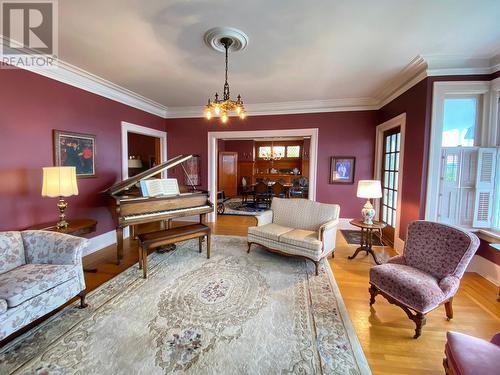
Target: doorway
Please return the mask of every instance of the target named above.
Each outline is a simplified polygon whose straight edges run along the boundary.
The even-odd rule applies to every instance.
[[[387,130],[383,134],[382,168],[381,173],[382,197],[381,216],[380,220],[387,225],[383,230],[383,239],[394,247],[394,238],[396,222],[396,217],[398,206],[398,188],[399,166],[401,139],[401,130],[400,126]]]
[[[391,244],[397,251],[401,252],[404,247],[404,242],[400,237],[401,206],[403,191],[403,176],[406,122],[406,113],[403,113],[377,126],[376,131],[374,179],[381,181],[383,192],[382,199],[376,201],[376,211],[378,215],[378,220],[384,222],[387,226],[383,233],[384,242]]]

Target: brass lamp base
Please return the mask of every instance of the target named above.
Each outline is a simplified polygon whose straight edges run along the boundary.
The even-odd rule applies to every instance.
[[[65,219],[65,215],[64,212],[68,205],[68,204],[64,199],[63,197],[59,197],[59,202],[58,200],[57,206],[60,212],[59,219],[59,220],[56,225],[57,229],[64,229],[68,227],[68,223]]]

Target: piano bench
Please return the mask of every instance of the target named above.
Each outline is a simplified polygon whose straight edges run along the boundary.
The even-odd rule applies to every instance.
[[[143,277],[147,279],[147,262],[148,250],[175,243],[197,238],[199,239],[199,252],[202,253],[202,241],[205,236],[207,239],[207,259],[210,258],[211,229],[207,226],[198,222],[197,224],[193,224],[164,230],[141,234],[138,235],[139,247],[139,268],[143,268]]]

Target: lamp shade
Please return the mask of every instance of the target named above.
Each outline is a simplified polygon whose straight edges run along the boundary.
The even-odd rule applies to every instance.
[[[66,197],[74,195],[78,195],[78,191],[76,175],[76,167],[43,167],[43,183],[41,196],[46,197]]]
[[[364,198],[378,198],[382,197],[381,184],[379,180],[361,180],[358,182],[357,193],[357,197]]]

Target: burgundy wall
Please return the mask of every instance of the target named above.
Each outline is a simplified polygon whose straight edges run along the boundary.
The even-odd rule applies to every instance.
[[[250,116],[243,121],[236,119],[230,119],[229,125],[221,126],[215,118],[209,122],[204,118],[182,119],[170,119],[166,121],[166,128],[168,135],[168,156],[184,153],[195,153],[201,155],[202,175],[202,187],[207,188],[207,170],[208,166],[207,155],[208,151],[207,140],[207,131],[276,130],[276,136],[280,135],[280,129],[309,128],[319,128],[319,145],[317,187],[317,201],[341,204],[341,217],[348,218],[358,217],[364,201],[356,197],[356,188],[358,179],[371,179],[373,174],[373,164],[375,129],[377,122],[377,111],[357,111],[355,112],[341,112],[310,114],[264,116]],[[329,176],[329,158],[334,155],[356,156],[356,166],[355,183],[351,185],[332,185],[328,184]]]
[[[255,142],[252,140],[225,140],[224,143],[224,151],[237,152],[238,154],[238,161],[254,161],[254,148]]]
[[[379,111],[379,124],[387,121],[394,117],[406,112],[406,127],[403,172],[403,180],[401,200],[401,210],[400,237],[404,240],[406,237],[406,228],[409,222],[418,219],[424,218],[425,212],[425,200],[427,173],[429,136],[430,132],[430,117],[427,115],[430,110],[428,103],[429,89],[429,79],[425,79],[383,107]]]
[[[15,230],[25,228],[34,224],[57,220],[56,199],[41,197],[42,167],[53,165],[53,153],[52,128],[96,135],[96,164],[97,178],[78,179],[80,195],[66,199],[70,202],[66,213],[69,218],[88,217],[98,220],[98,235],[115,228],[107,207],[107,196],[101,192],[121,178],[121,120],[136,124],[164,130],[165,120],[161,118],[71,86],[56,81],[24,70],[0,69],[0,153],[0,230]]]

